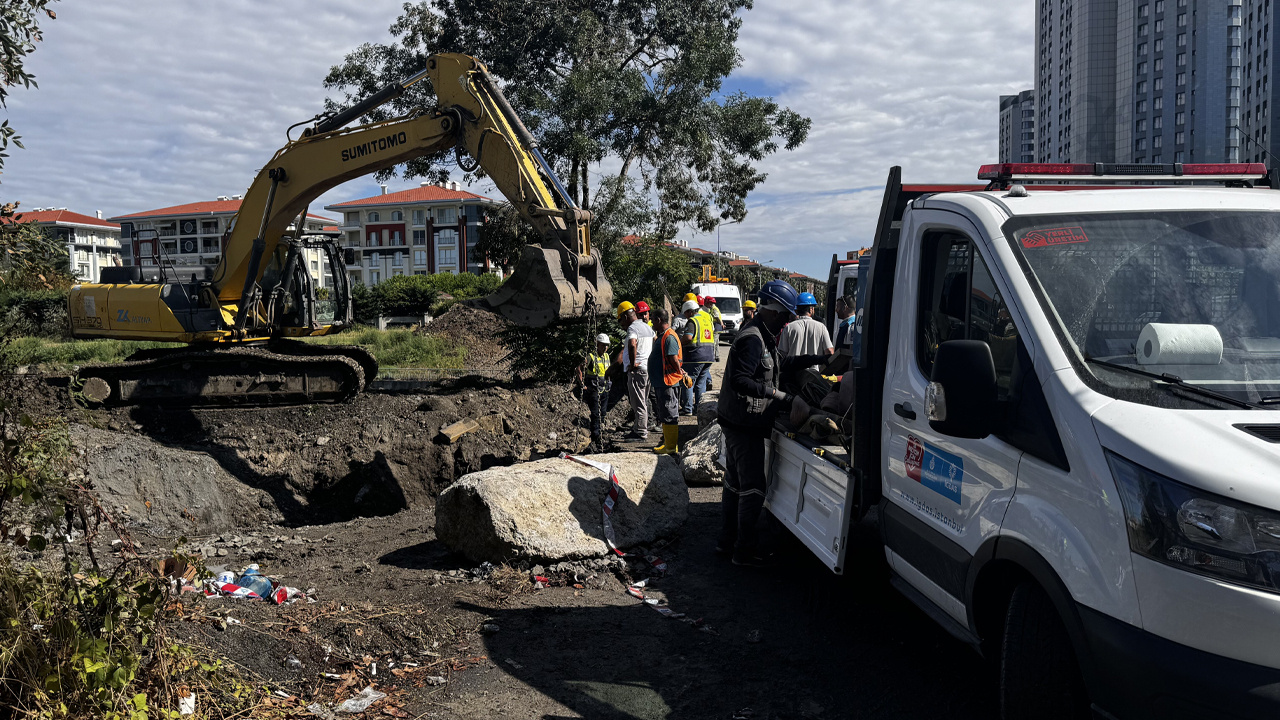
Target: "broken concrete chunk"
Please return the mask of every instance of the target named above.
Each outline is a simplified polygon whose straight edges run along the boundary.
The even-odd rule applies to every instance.
[[[454,442],[463,435],[478,430],[481,426],[474,420],[469,419],[459,421],[444,427],[441,430],[441,434],[450,443]]]
[[[321,436],[316,439],[316,446],[323,446],[327,445],[330,441],[330,437],[326,436]]]
[[[724,469],[718,462],[723,431],[717,423],[713,422],[702,430],[697,437],[687,442],[682,449],[680,464],[686,483],[691,486],[722,485],[724,476]]]
[[[439,496],[436,509],[436,534],[445,544],[474,561],[503,562],[519,559],[556,562],[607,555],[601,508],[610,482],[594,469],[566,460],[554,458],[506,467],[496,467],[463,476]],[[623,549],[679,533],[688,513],[688,492],[675,457],[644,453],[617,453],[587,456],[614,466],[624,493],[611,516],[618,546]]]

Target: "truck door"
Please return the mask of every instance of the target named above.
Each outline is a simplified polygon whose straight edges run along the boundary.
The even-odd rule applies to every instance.
[[[896,573],[963,625],[967,625],[964,590],[970,561],[984,539],[997,531],[1014,488],[1021,451],[995,436],[979,440],[952,438],[931,430],[925,411],[925,395],[938,345],[949,340],[980,339],[991,344],[1002,394],[1007,394],[1018,338],[997,277],[993,277],[976,229],[960,215],[941,211],[913,210],[910,235],[904,234],[895,286],[890,355],[885,381],[882,474],[886,504],[882,520],[888,560]]]

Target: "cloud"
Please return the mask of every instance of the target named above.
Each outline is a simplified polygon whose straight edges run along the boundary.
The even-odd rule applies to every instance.
[[[167,0],[134,0],[128,3],[59,3],[57,21],[44,21],[45,38],[27,65],[36,75],[39,89],[17,90],[10,97],[8,118],[22,136],[27,150],[13,150],[0,179],[3,198],[23,200],[23,207],[62,206],[89,213],[98,208],[110,216],[244,192],[259,169],[285,141],[284,129],[321,111],[326,93],[321,83],[328,69],[359,43],[384,39],[401,6],[399,0],[363,0],[359,4],[334,0],[225,0],[215,3]],[[312,207],[377,192],[370,179],[331,192]]]
[[[889,167],[901,164],[906,182],[975,182],[978,165],[997,160],[998,96],[1026,89],[1033,84],[1034,10],[1032,3],[900,0],[805,0],[759,0],[745,16],[739,45],[745,62],[727,85],[737,82],[752,89],[773,88],[777,100],[814,121],[808,141],[795,152],[780,152],[761,163],[769,179],[748,199],[749,217],[739,226],[722,228],[722,246],[760,260],[772,258],[794,270],[824,277],[832,254],[870,244]]]
[[[361,43],[389,41],[387,28],[400,12],[402,0],[254,0],[134,0],[128,3],[94,2],[59,3],[58,20],[45,22],[45,39],[28,64],[41,86],[12,93],[7,114],[28,148],[12,152],[0,181],[0,198],[23,200],[23,207],[66,206],[84,213],[99,209],[110,216],[241,192],[284,141],[284,129],[319,112],[326,94],[321,82],[329,67]],[[760,0],[745,14],[740,46],[745,62],[724,88],[773,94],[779,101],[814,120],[809,141],[796,152],[780,152],[761,163],[769,178],[749,199],[750,214],[743,224],[722,228],[723,247],[810,274],[824,276],[832,253],[858,248],[871,240],[884,179],[891,165],[902,165],[908,182],[972,182],[978,165],[996,159],[997,97],[1032,86],[1033,5],[1028,2],[889,0]],[[372,178],[361,178],[326,193],[312,208],[378,193]],[[693,245],[714,246],[715,237],[688,235]],[[415,186],[417,181],[392,181],[391,190]]]

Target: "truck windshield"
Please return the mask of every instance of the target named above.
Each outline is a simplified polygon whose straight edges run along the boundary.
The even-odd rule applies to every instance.
[[[1044,308],[1075,356],[1077,369],[1090,385],[1117,398],[1163,406],[1198,408],[1243,406],[1280,404],[1280,212],[1157,212],[1016,217],[1005,224],[1004,231],[1038,288]],[[1214,399],[1213,393],[1188,392],[1188,386],[1202,387],[1227,398]]]
[[[721,312],[727,314],[740,314],[742,309],[740,300],[736,297],[716,297],[716,304]]]

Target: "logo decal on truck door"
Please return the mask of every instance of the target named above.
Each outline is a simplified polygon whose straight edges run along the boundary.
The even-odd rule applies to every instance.
[[[964,471],[962,458],[923,442],[914,436],[909,436],[904,460],[908,477],[926,487],[958,504],[961,502]]]

